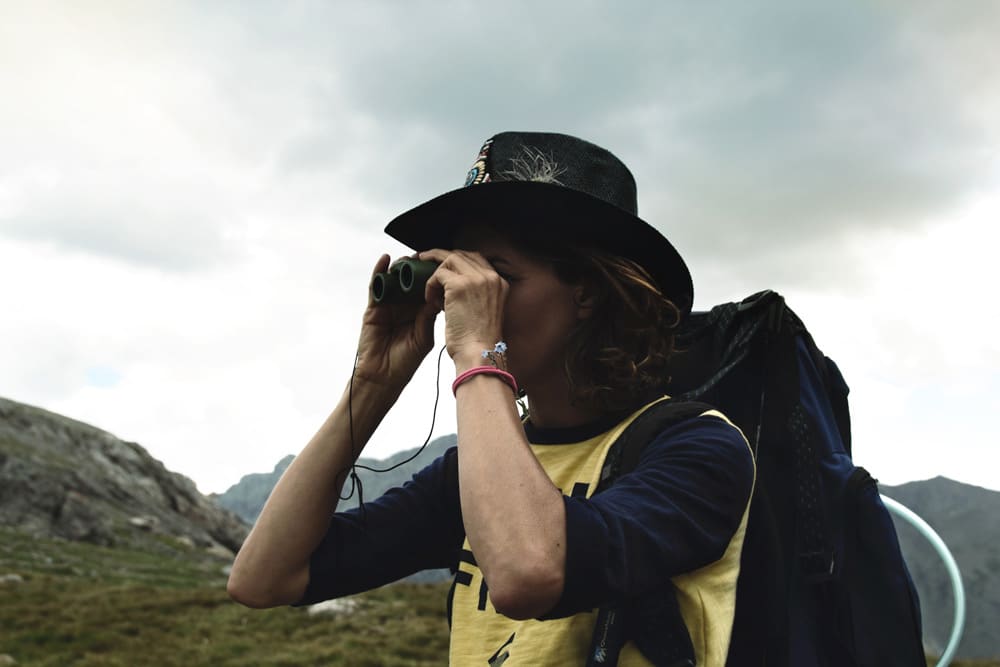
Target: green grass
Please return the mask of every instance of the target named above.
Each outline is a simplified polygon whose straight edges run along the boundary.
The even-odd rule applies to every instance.
[[[106,548],[56,540],[37,540],[0,528],[0,574],[20,574],[23,582],[0,584],[0,653],[12,656],[19,665],[61,666],[212,665],[339,665],[417,667],[446,664],[448,643],[444,601],[448,587],[399,584],[357,596],[358,606],[352,613],[337,616],[311,615],[300,609],[249,610],[230,601],[225,591],[224,561],[193,552],[172,557],[135,550]]]
[[[58,666],[209,666],[348,665],[352,667],[425,667],[447,664],[448,632],[445,614],[446,585],[396,584],[355,597],[358,606],[348,615],[311,615],[300,609],[250,610],[228,600],[223,569],[227,562],[166,538],[146,549],[108,548],[68,541],[34,539],[16,531],[0,527],[0,575],[18,574],[23,582],[0,584],[0,655],[9,654],[19,665]],[[957,661],[953,667],[1000,667],[998,661]]]

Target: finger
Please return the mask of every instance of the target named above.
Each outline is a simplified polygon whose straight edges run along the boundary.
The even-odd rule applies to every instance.
[[[386,271],[389,265],[390,257],[388,254],[382,254],[376,263],[373,269],[372,274],[373,278],[375,274]]]
[[[450,268],[457,273],[468,275],[477,275],[488,278],[491,278],[498,275],[496,269],[488,259],[478,252],[460,250],[449,254],[442,263],[446,267]]]
[[[479,252],[458,250],[447,253],[439,263],[438,267],[431,279],[435,286],[440,285],[443,289],[450,277],[470,277],[477,276],[481,279],[485,279],[488,283],[499,282],[504,290],[507,286],[507,282],[500,275],[489,261]]]
[[[434,261],[440,263],[444,261],[448,256],[454,252],[453,250],[448,250],[437,248],[435,248],[417,253],[417,258],[424,261]]]
[[[385,272],[388,268],[390,258],[388,254],[382,254],[374,265],[368,284],[368,295],[367,304],[368,308],[372,308],[375,304],[372,291],[372,287],[376,274]]]
[[[435,312],[441,312],[444,308],[444,299],[445,283],[455,278],[459,274],[450,269],[442,262],[427,281],[424,290],[424,299],[426,303],[430,304],[435,308]]]
[[[476,251],[457,249],[445,249],[435,248],[417,253],[416,257],[421,260],[425,260],[434,261],[440,263],[450,262],[463,259],[476,266],[492,269],[492,265],[485,258],[482,254]]]

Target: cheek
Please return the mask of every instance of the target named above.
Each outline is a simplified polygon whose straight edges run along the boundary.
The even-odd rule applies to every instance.
[[[528,339],[533,348],[545,348],[547,352],[551,352],[551,348],[565,344],[567,337],[576,321],[576,312],[570,298],[558,292],[540,293],[511,290],[506,305],[504,327],[504,335],[511,338]]]
[[[508,293],[503,330],[504,339],[510,347],[509,356],[510,369],[522,384],[529,385],[539,378],[538,374],[549,376],[560,373],[564,362],[564,354],[569,334],[576,323],[576,312],[571,299],[559,290],[528,290],[513,288]]]

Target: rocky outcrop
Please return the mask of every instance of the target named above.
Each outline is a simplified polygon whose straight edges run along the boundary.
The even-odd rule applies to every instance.
[[[962,658],[1000,658],[1000,640],[996,630],[1000,612],[1000,492],[962,483],[942,477],[936,478],[893,486],[883,485],[880,491],[918,514],[946,543],[960,570],[966,597],[966,624],[957,655]],[[939,655],[947,645],[954,615],[954,597],[945,565],[926,538],[908,523],[894,516],[899,541],[920,598],[924,630],[924,643],[931,654]]]
[[[190,479],[170,471],[136,443],[123,441],[98,428],[37,408],[0,398],[0,525],[16,528],[39,537],[56,537],[110,546],[130,544],[171,544],[182,547],[189,545],[218,552],[236,552],[249,530],[246,522],[200,493]]]

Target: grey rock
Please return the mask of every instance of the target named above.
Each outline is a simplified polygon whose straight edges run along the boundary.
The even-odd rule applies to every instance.
[[[153,516],[136,516],[129,519],[129,524],[140,529],[150,531],[154,529],[159,523],[158,519]]]
[[[0,398],[0,526],[12,527],[37,537],[53,537],[111,546],[143,543],[163,547],[164,542],[154,538],[163,534],[203,549],[223,549],[227,554],[238,550],[249,529],[247,523],[199,492],[191,479],[170,471],[137,443],[123,441],[100,429],[39,408]]]
[[[311,615],[321,614],[336,615],[340,615],[349,613],[355,610],[358,604],[356,600],[352,598],[338,598],[317,603],[306,607],[306,611]]]

